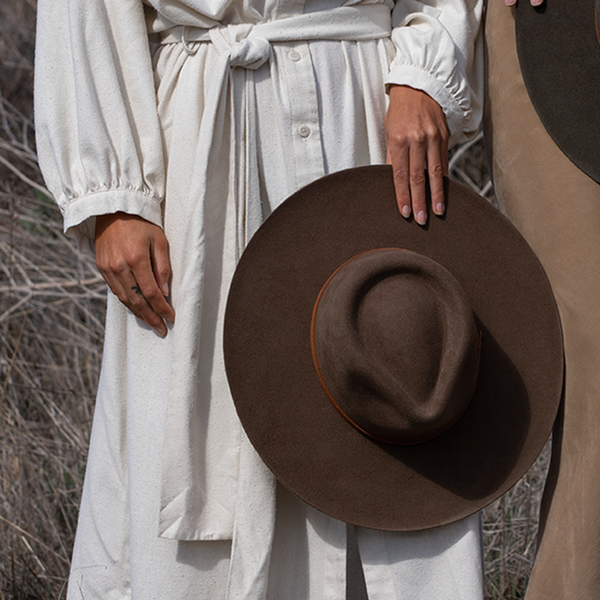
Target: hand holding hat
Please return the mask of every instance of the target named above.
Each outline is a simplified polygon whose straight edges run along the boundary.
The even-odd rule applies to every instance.
[[[444,113],[440,105],[425,92],[402,85],[391,85],[389,92],[389,105],[385,119],[385,127],[387,154],[387,163],[392,165],[393,169],[398,209],[406,219],[413,215],[417,224],[424,225],[427,221],[426,189],[428,183],[431,194],[431,205],[433,213],[440,216],[444,213],[444,178],[448,173],[448,150],[449,132]]]

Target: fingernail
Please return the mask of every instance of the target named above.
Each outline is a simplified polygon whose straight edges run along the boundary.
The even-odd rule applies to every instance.
[[[161,286],[161,290],[163,294],[165,297],[169,295],[169,288],[167,283],[165,283]]]
[[[164,327],[155,327],[154,329],[157,334],[162,337],[163,337],[166,335],[167,331],[166,327],[162,326]]]
[[[164,316],[164,317],[166,321],[172,324],[174,323],[174,317],[170,315],[169,315]]]
[[[401,212],[402,216],[406,218],[410,217],[411,213],[411,209],[410,208],[408,205],[404,205],[403,207],[402,205]]]
[[[425,211],[419,211],[416,217],[416,220],[419,225],[425,225],[427,219]]]
[[[443,215],[444,211],[444,206],[441,202],[436,205],[435,210],[436,214],[440,216]]]

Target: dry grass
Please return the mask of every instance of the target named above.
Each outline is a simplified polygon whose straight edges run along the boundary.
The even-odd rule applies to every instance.
[[[31,96],[33,39],[35,0],[2,0],[0,7],[0,428],[0,599],[53,599],[63,597],[83,478],[94,395],[100,367],[105,296],[104,287],[96,271],[92,257],[80,253],[61,232],[61,218],[43,185],[34,151]],[[548,455],[547,450],[528,475],[508,494],[485,511],[484,528],[487,598],[522,598],[534,554],[537,514]],[[453,175],[490,198],[491,188],[484,163],[481,139],[454,153],[451,164]]]
[[[61,233],[60,215],[43,187],[34,150],[31,98],[34,2],[19,1],[0,4],[0,374],[0,598],[28,599],[59,598],[68,569],[84,469],[94,394],[99,370],[103,329],[104,289],[91,257],[82,255]]]

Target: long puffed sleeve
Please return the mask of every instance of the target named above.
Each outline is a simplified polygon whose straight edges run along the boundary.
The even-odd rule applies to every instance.
[[[450,133],[450,145],[472,137],[478,130],[482,118],[483,72],[483,54],[480,31],[484,0],[398,0],[392,14],[393,28],[392,39],[396,48],[396,57],[391,66],[386,84],[406,85],[426,92],[440,104],[445,113]]]
[[[93,237],[96,215],[121,211],[138,215],[161,226],[161,201],[164,195],[165,173],[150,54],[141,0],[38,0],[38,17],[35,77],[35,112],[38,155],[43,175],[63,214],[65,231],[76,236],[82,244]]]

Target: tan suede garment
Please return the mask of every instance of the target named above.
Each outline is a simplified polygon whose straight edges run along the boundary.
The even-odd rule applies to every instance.
[[[546,132],[531,104],[521,76],[516,50],[513,11],[506,8],[501,0],[489,0],[486,19],[487,81],[485,120],[486,148],[500,207],[526,238],[544,265],[558,301],[564,331],[566,362],[565,397],[563,411],[555,427],[552,463],[543,499],[539,548],[526,598],[530,600],[591,600],[600,597],[600,186],[576,167],[557,147]]]

